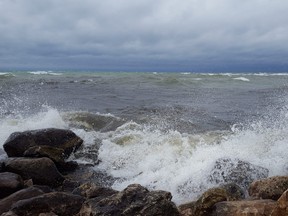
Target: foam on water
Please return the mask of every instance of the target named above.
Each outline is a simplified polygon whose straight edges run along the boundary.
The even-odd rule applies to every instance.
[[[238,80],[246,82],[247,82],[251,81],[247,78],[243,77],[237,77],[232,79],[237,80]]]
[[[99,159],[103,162],[95,169],[100,169],[104,170],[113,176],[120,179],[113,184],[114,189],[122,190],[128,185],[134,183],[139,183],[151,189],[158,189],[170,191],[173,195],[173,200],[177,203],[181,203],[193,200],[203,192],[214,185],[208,181],[208,177],[217,159],[222,158],[227,158],[238,159],[249,162],[255,165],[267,168],[270,176],[277,175],[284,175],[288,173],[287,169],[288,159],[286,153],[288,140],[287,135],[288,116],[285,113],[281,118],[276,120],[275,124],[259,121],[241,129],[236,129],[242,127],[234,126],[231,131],[223,132],[212,132],[194,135],[188,134],[182,134],[176,131],[164,132],[139,125],[128,123],[117,129],[114,133],[110,133],[103,141],[99,151]]]
[[[32,71],[27,73],[30,73],[28,74],[39,75],[55,75],[58,76],[63,74],[58,72],[56,73],[57,72],[47,71]]]
[[[18,131],[41,129],[50,127],[61,128],[67,128],[67,125],[63,120],[58,110],[54,109],[50,107],[43,107],[42,111],[34,115],[30,116],[24,116],[20,114],[14,115],[9,115],[1,119],[0,120],[0,147],[1,149],[5,141],[9,136],[12,133]]]
[[[164,131],[148,125],[143,125],[130,121],[120,126],[114,131],[103,132],[92,130],[86,130],[82,128],[70,128],[84,140],[84,146],[94,146],[97,139],[101,144],[98,159],[102,162],[95,166],[95,170],[101,170],[118,179],[113,185],[114,189],[121,190],[131,183],[138,183],[150,189],[159,189],[169,191],[173,194],[173,200],[178,204],[193,200],[203,192],[214,185],[208,181],[208,177],[217,159],[222,158],[236,158],[269,169],[269,176],[288,174],[287,166],[288,160],[286,152],[287,148],[288,113],[286,108],[276,119],[269,119],[251,123],[247,126],[239,125],[234,125],[230,131],[213,131],[196,134],[181,133],[174,130]],[[12,132],[54,127],[59,128],[69,128],[69,123],[65,116],[73,113],[62,113],[52,107],[43,107],[42,111],[34,115],[28,116],[8,116],[0,120],[0,136],[1,146]],[[88,158],[83,158],[77,161],[83,163],[90,162]],[[112,118],[109,113],[106,118]]]

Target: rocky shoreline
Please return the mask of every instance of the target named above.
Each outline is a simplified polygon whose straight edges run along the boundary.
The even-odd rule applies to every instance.
[[[213,216],[238,216],[242,215],[277,216],[288,215],[288,176],[277,176],[268,178],[268,170],[237,159],[222,158],[217,161],[208,180],[221,186],[209,189],[205,192],[195,201],[177,206],[172,201],[172,193],[165,191],[150,191],[146,188],[138,184],[133,184],[121,191],[117,191],[98,182],[97,179],[105,179],[109,180],[109,176],[104,177],[84,165],[80,165],[75,162],[66,160],[71,154],[76,152],[83,145],[83,140],[76,135],[72,131],[52,128],[41,130],[12,133],[3,146],[8,158],[0,162],[0,216],[6,216],[39,215],[44,216],[63,215],[67,216],[126,215],[154,215]]]

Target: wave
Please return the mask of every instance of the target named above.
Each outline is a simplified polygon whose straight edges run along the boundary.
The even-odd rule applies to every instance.
[[[260,72],[257,72],[253,73],[199,73],[199,75],[206,76],[226,76],[230,77],[235,76],[265,76],[265,77],[268,76],[288,76],[288,73],[286,72],[280,73],[276,73]]]
[[[2,77],[6,78],[4,77],[12,77],[16,76],[12,73],[8,72],[0,72],[0,78]]]
[[[63,73],[48,71],[29,71],[31,72],[27,72],[27,73],[35,75],[53,75],[58,76],[63,74]]]
[[[236,77],[238,78],[233,78],[234,80],[238,80],[246,82],[247,82],[251,81],[247,78],[243,77]]]
[[[126,120],[110,114],[83,112],[61,112],[57,109],[45,106],[41,111],[29,116],[5,116],[0,121],[0,140],[2,144],[12,132],[52,127],[61,128],[69,128],[84,140],[84,147],[81,154],[72,156],[79,162],[93,164],[95,170],[104,172],[116,179],[112,186],[115,189],[121,190],[131,183],[139,183],[150,189],[166,190],[171,192],[176,203],[183,203],[194,199],[205,190],[218,184],[209,182],[209,175],[218,158],[229,158],[242,160],[269,169],[269,176],[288,174],[288,160],[286,152],[288,140],[287,136],[288,122],[288,111],[284,109],[282,113],[274,119],[251,122],[247,125],[234,125],[228,130],[215,130],[196,133],[180,132],[174,129],[162,130],[150,124]]]

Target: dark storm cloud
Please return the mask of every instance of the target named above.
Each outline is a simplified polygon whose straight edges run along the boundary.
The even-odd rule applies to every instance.
[[[111,69],[151,70],[156,69],[190,70],[199,69],[208,70],[225,65],[232,70],[235,66],[244,68],[248,65],[263,65],[263,69],[280,65],[284,68],[287,61],[288,47],[288,16],[287,12],[288,4],[287,0],[245,0],[241,1],[231,0],[189,0],[185,1],[167,0],[154,1],[150,0],[107,0],[103,1],[93,0],[0,0],[0,67],[11,67],[15,66],[30,67],[78,68]]]

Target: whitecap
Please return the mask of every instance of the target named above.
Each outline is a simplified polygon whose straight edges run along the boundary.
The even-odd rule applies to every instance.
[[[233,78],[234,80],[238,80],[246,82],[247,82],[251,81],[247,78],[243,77],[236,77],[238,78]]]
[[[62,75],[62,73],[58,73],[50,71],[32,71],[27,73],[30,73],[28,74],[39,75],[56,75],[57,76]]]

